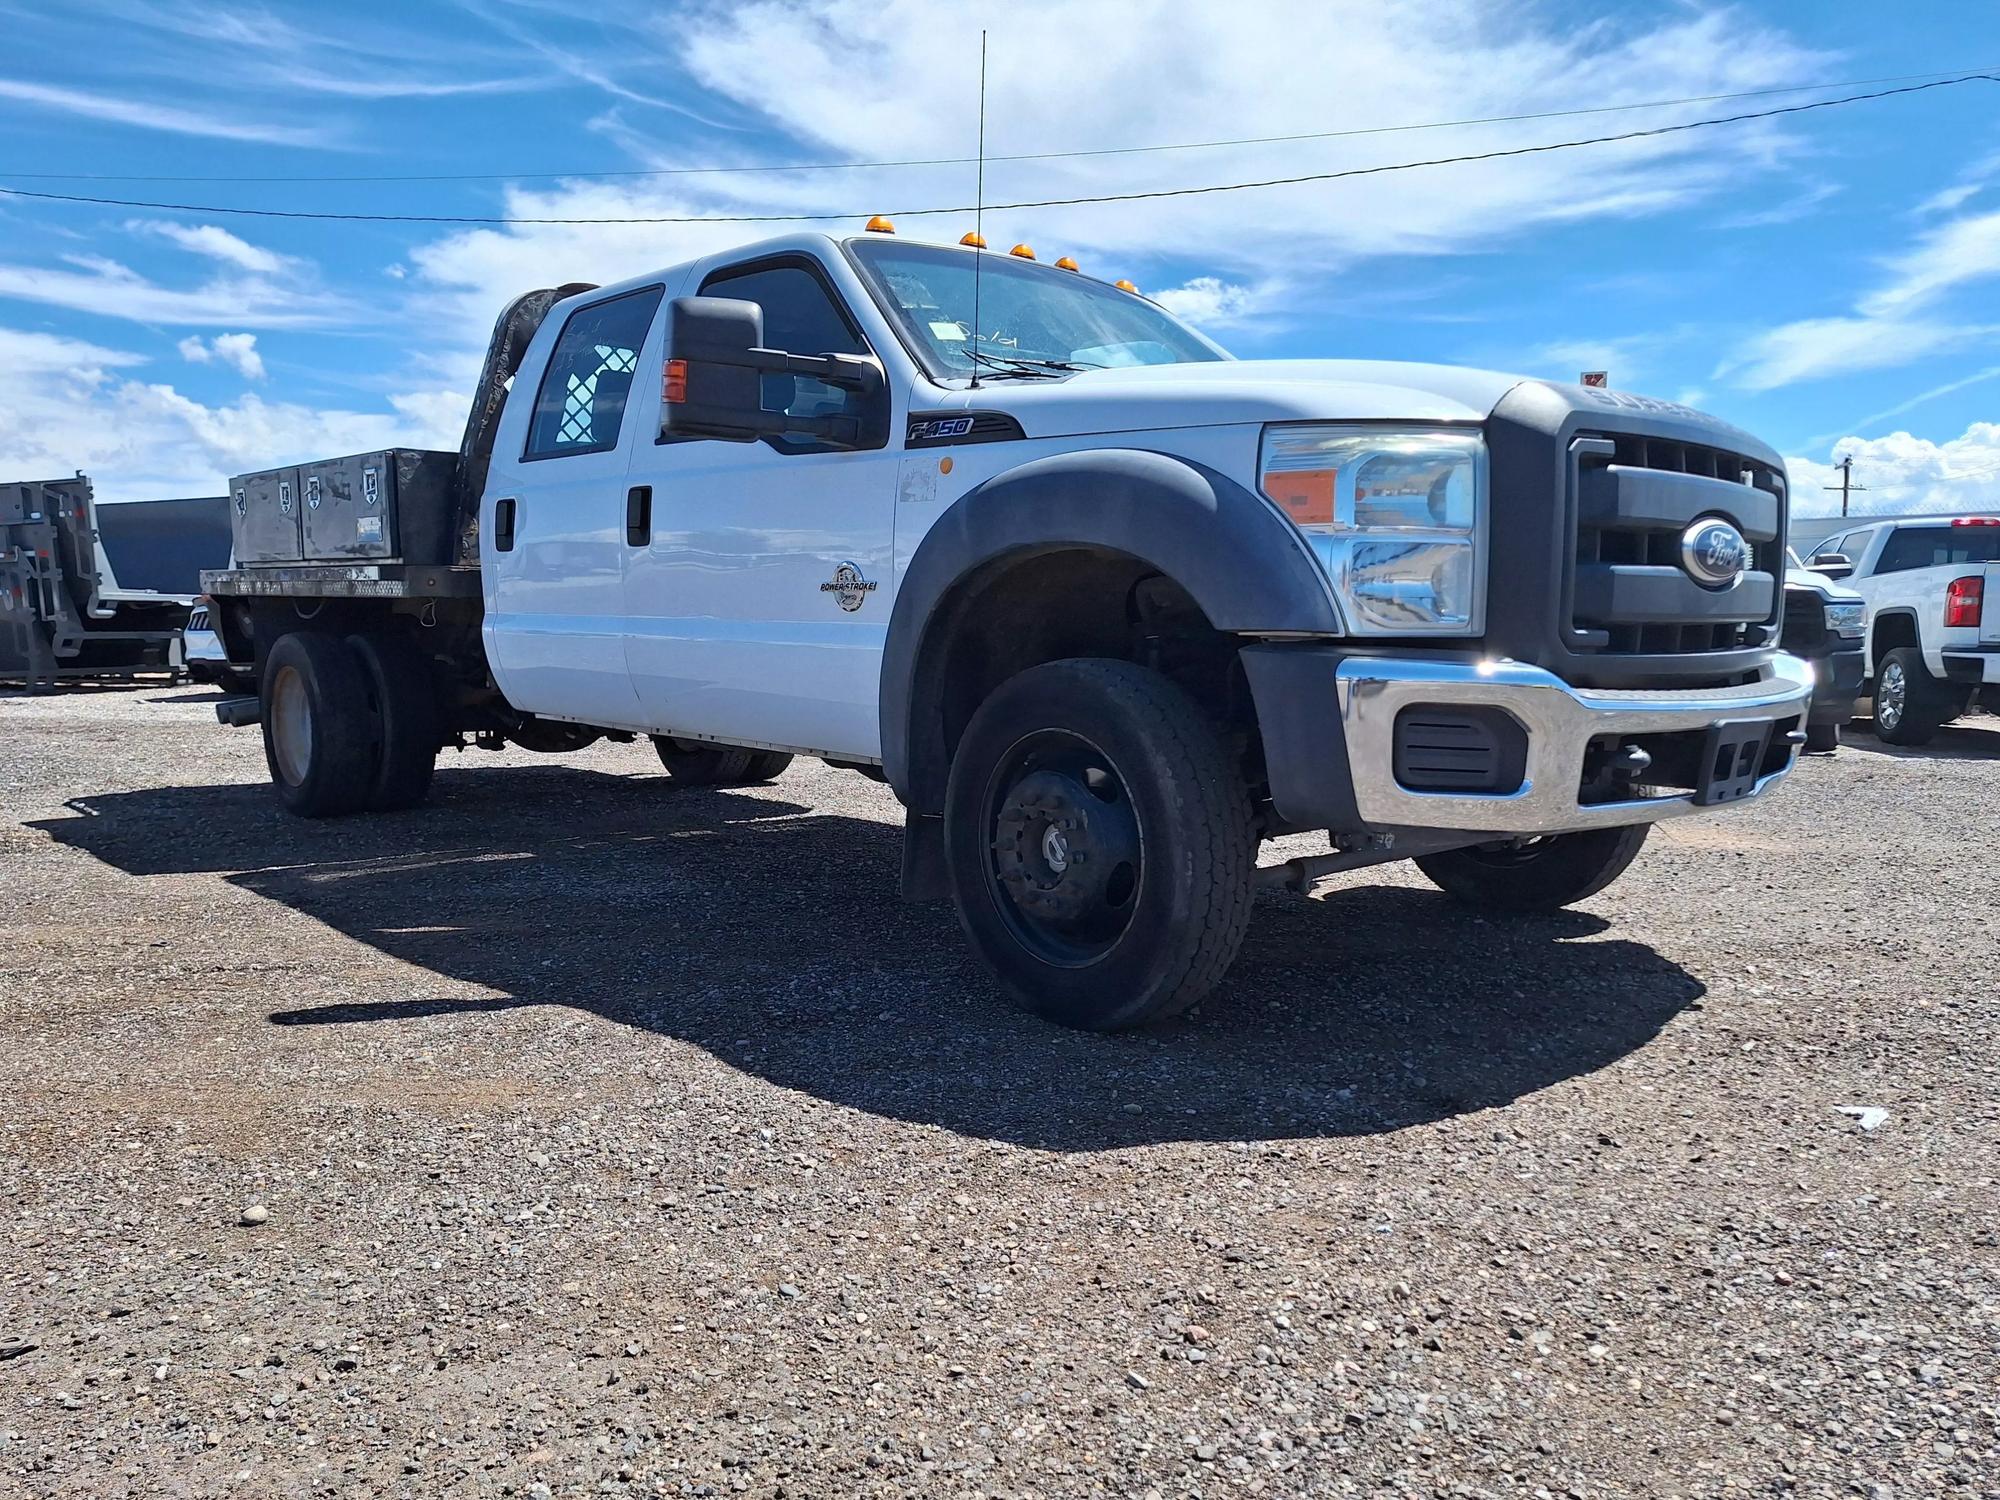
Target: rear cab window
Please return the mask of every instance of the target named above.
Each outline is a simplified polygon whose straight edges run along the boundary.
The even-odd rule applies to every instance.
[[[657,285],[579,307],[566,320],[545,368],[532,412],[523,458],[527,461],[609,451],[617,447],[640,352],[664,293]]]
[[[1888,538],[1874,571],[1881,574],[1935,567],[1978,565],[2000,561],[2000,525],[1947,525],[1900,527]]]

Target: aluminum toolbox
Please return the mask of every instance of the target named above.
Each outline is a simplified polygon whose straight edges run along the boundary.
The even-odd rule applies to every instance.
[[[303,535],[297,469],[285,468],[238,476],[230,481],[231,522],[234,556],[239,563],[272,562],[295,562],[301,560]]]
[[[392,560],[427,565],[445,563],[451,536],[452,484],[458,460],[455,453],[394,449],[304,464],[298,469],[303,527],[301,556],[305,561]]]

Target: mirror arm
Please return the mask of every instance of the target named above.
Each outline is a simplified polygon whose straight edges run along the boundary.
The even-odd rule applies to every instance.
[[[866,394],[878,388],[882,380],[880,368],[871,361],[851,356],[833,355],[800,355],[778,350],[754,348],[746,351],[747,358],[726,361],[764,373],[801,375]]]

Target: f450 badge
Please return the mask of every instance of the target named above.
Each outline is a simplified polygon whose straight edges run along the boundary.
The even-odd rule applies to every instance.
[[[877,581],[867,580],[853,562],[844,562],[839,565],[832,579],[819,585],[821,593],[834,595],[841,609],[846,612],[855,612],[861,608],[868,594],[880,587]]]
[[[944,418],[916,419],[911,421],[906,441],[910,443],[965,437],[971,433],[975,421],[970,415]]]

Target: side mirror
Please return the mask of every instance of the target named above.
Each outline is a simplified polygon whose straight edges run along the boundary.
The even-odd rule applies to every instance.
[[[1851,558],[1844,554],[1832,553],[1819,556],[1809,562],[1808,570],[1832,580],[1841,580],[1850,577],[1854,571],[1854,566]]]
[[[886,382],[880,366],[870,359],[846,355],[803,355],[763,348],[763,313],[758,303],[700,296],[677,298],[670,304],[661,424],[661,436],[747,442],[767,437],[800,437],[840,447],[857,447],[881,442],[886,431]],[[766,389],[792,390],[793,381],[765,381],[771,375],[803,376],[856,393],[856,415],[804,416],[766,408]]]

